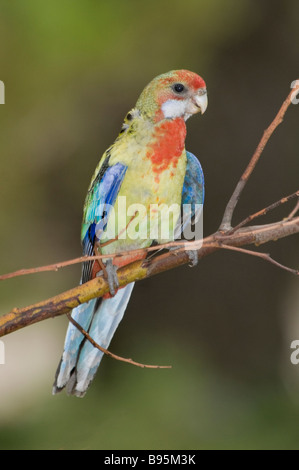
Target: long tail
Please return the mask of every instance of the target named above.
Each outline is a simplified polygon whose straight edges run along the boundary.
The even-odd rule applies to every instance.
[[[53,395],[65,388],[67,393],[80,397],[84,396],[95,374],[103,356],[103,353],[92,345],[73,324],[69,324],[66,336],[63,355],[57,370],[53,387]],[[79,306],[73,310],[72,316],[93,339],[103,348],[107,349],[114,334],[124,314],[134,286],[133,282],[124,288],[120,289],[114,297],[106,299],[94,299],[86,303]]]

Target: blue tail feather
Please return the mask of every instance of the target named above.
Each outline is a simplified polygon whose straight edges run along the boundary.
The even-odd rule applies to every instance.
[[[70,324],[67,332],[64,349],[61,361],[57,371],[53,391],[53,395],[65,388],[68,393],[81,397],[84,396],[94,376],[104,354],[92,345],[79,331],[74,325]],[[103,299],[97,309],[97,299],[94,299],[87,303],[79,306],[73,310],[72,317],[86,330],[96,343],[107,349],[114,334],[124,314],[134,286],[134,282],[121,289],[120,289],[114,297],[107,299]]]

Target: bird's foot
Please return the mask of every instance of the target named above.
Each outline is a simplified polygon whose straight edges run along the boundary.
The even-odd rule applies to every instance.
[[[115,295],[119,287],[119,283],[117,273],[117,266],[114,265],[112,259],[108,259],[106,263],[105,268],[105,272],[104,274],[109,286],[110,295],[113,296]]]
[[[191,267],[195,267],[198,263],[198,253],[195,249],[194,251],[188,250],[187,253],[189,257]]]
[[[189,258],[190,263],[190,267],[193,267],[197,265],[198,263],[198,254],[196,250],[186,250],[187,253]],[[170,247],[169,250],[170,252],[175,251],[179,249],[182,249],[182,244],[178,244],[177,246]]]

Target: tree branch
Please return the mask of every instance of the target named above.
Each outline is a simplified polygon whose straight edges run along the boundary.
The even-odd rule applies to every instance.
[[[129,283],[141,280],[180,266],[190,263],[190,251],[196,251],[198,260],[220,249],[230,246],[239,247],[252,244],[257,245],[299,233],[299,216],[292,219],[265,225],[242,228],[231,235],[226,235],[219,231],[200,241],[201,248],[197,249],[198,241],[185,243],[183,247],[149,259],[137,261],[121,268],[117,271],[119,284],[121,288]],[[24,308],[19,309],[15,308],[9,313],[0,317],[0,337],[24,327],[40,321],[67,313],[80,304],[101,296],[109,292],[109,285],[103,277],[98,277],[52,298]]]

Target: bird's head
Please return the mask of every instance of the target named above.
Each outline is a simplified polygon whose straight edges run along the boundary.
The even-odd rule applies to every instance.
[[[199,75],[187,70],[175,70],[158,76],[151,81],[145,88],[141,94],[136,104],[136,108],[143,114],[155,122],[165,119],[169,119],[182,118],[186,120],[192,115],[199,112],[204,113],[207,107],[208,102],[207,97],[206,85],[204,81]]]

